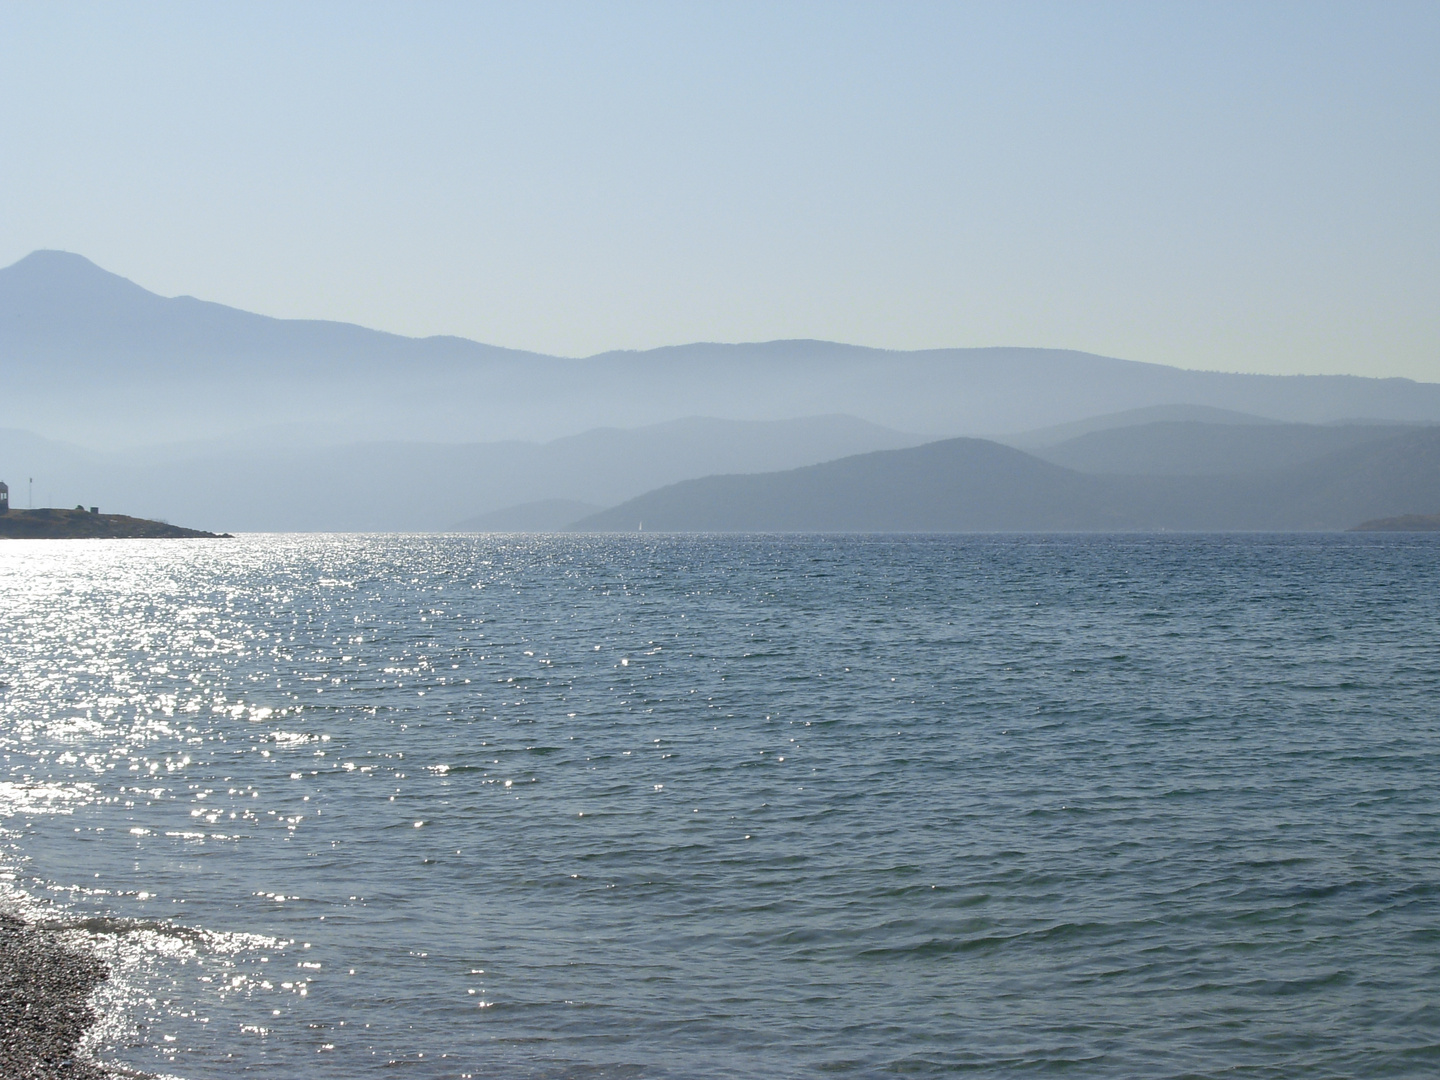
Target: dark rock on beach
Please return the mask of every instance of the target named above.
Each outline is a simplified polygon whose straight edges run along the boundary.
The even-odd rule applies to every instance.
[[[53,932],[34,928],[15,916],[0,912],[0,1076],[8,1080],[107,1080],[112,1074],[97,1065],[77,1057],[80,1038],[96,1018],[86,1002],[92,990],[107,977],[106,967],[95,957],[60,944]]]
[[[171,525],[167,523],[123,515],[95,513],[77,508],[73,510],[43,508],[30,510],[12,510],[0,515],[0,538],[228,538],[230,534],[218,534]]]

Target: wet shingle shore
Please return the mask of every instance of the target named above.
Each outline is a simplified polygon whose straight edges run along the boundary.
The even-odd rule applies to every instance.
[[[90,992],[108,976],[105,966],[98,958],[59,943],[54,932],[37,928],[10,914],[0,911],[0,1076],[8,1080],[106,1080],[115,1074],[77,1056],[80,1038],[96,1018],[86,1002]]]

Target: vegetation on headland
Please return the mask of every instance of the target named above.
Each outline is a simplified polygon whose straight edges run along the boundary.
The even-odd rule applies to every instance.
[[[94,513],[80,509],[41,508],[28,510],[12,509],[0,516],[0,538],[228,538],[231,534],[219,534],[171,525],[167,523],[117,514]]]

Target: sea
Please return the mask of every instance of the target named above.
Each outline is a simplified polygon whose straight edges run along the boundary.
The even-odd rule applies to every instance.
[[[0,903],[100,954],[109,967],[86,1048],[97,1060],[166,1077],[585,1079],[934,1076],[1361,1078],[1440,1076],[1440,538],[1428,535],[271,535],[222,540],[6,541],[0,555]]]

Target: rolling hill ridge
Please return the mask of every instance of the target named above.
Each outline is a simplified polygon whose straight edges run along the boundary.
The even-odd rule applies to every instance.
[[[1440,428],[1430,427],[1359,443],[1293,465],[1247,474],[1118,475],[1081,473],[991,441],[961,438],[905,449],[872,453],[800,469],[754,476],[716,476],[670,485],[574,523],[576,530],[929,532],[1190,530],[1197,531],[1345,530],[1362,521],[1440,509]]]

